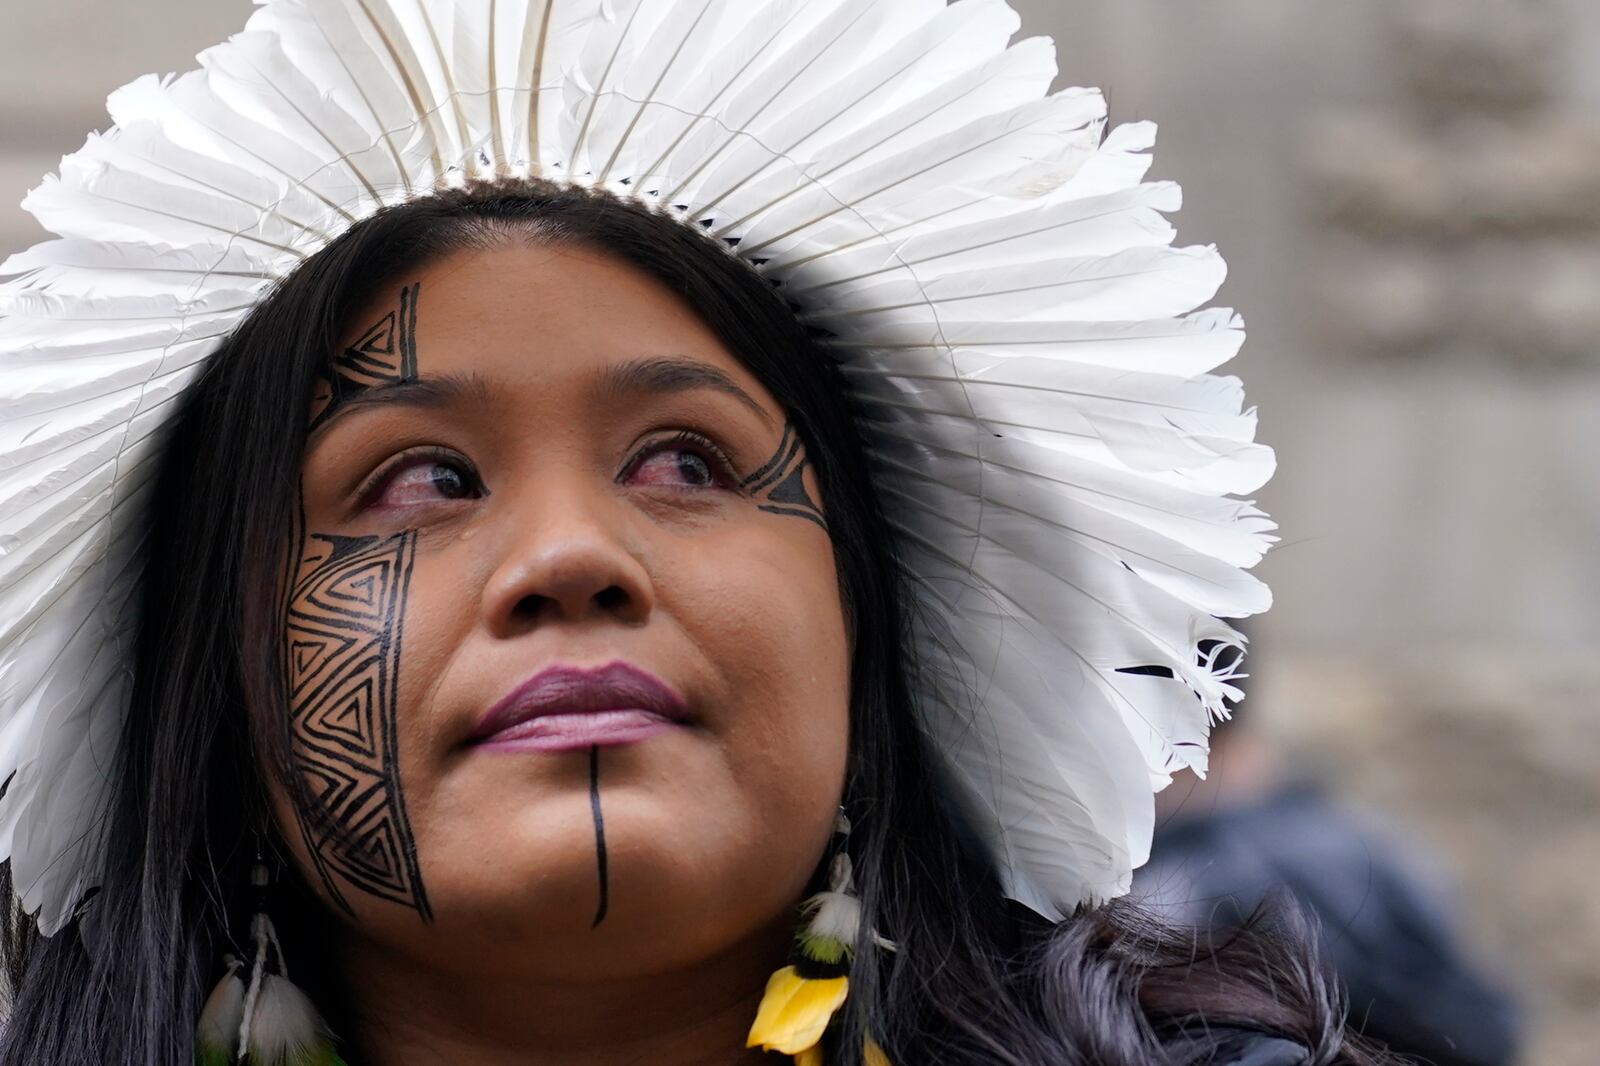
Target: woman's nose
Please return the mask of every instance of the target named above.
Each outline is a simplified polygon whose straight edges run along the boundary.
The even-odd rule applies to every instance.
[[[501,516],[508,530],[502,539],[504,551],[484,590],[485,621],[496,636],[513,636],[544,624],[608,620],[629,624],[643,624],[653,608],[654,596],[650,573],[632,549],[627,509],[621,502],[592,487],[574,484],[554,485],[547,480],[539,487],[525,486]]]

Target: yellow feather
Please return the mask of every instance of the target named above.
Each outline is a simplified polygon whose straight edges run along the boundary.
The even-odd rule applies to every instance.
[[[747,1047],[760,1046],[766,1050],[796,1055],[815,1046],[836,1010],[843,1004],[848,992],[848,978],[842,977],[816,980],[801,977],[792,966],[787,966],[772,974],[747,1039]]]

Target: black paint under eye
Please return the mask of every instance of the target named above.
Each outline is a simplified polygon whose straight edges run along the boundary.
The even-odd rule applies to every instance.
[[[778,447],[772,457],[755,472],[740,482],[740,488],[758,497],[758,507],[765,512],[807,519],[825,530],[827,526],[821,510],[811,498],[804,482],[803,472],[807,462],[803,446],[792,424],[786,424]]]
[[[388,537],[301,533],[298,569],[286,603],[285,659],[294,764],[321,810],[296,809],[307,851],[331,900],[352,916],[356,914],[345,893],[353,888],[413,909],[428,923],[433,917],[423,885],[399,775],[397,716],[403,630],[418,534],[411,530]]]

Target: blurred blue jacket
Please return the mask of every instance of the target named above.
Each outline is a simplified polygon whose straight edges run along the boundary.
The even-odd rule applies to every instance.
[[[1286,889],[1320,920],[1325,955],[1348,989],[1351,1027],[1405,1055],[1436,1066],[1503,1066],[1515,1060],[1519,1039],[1519,1011],[1511,996],[1467,961],[1440,895],[1410,870],[1401,846],[1340,811],[1317,785],[1299,782],[1276,789],[1254,803],[1173,817],[1157,830],[1150,862],[1135,874],[1134,893],[1169,919],[1220,932],[1245,920],[1270,891]]]

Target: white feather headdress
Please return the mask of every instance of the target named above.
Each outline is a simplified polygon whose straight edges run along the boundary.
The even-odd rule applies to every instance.
[[[1274,468],[1236,379],[1212,375],[1241,345],[1241,322],[1228,310],[1193,311],[1214,297],[1226,270],[1213,248],[1172,248],[1176,186],[1144,182],[1154,127],[1141,123],[1106,132],[1103,98],[1089,89],[1047,93],[1057,69],[1047,38],[1010,43],[1020,21],[1003,0],[496,0],[261,0],[245,32],[201,55],[199,72],[133,82],[109,98],[113,126],[66,160],[24,203],[57,236],[0,266],[0,845],[22,902],[48,934],[62,927],[99,875],[109,774],[127,707],[142,543],[162,429],[204,361],[280,277],[377,208],[472,178],[536,174],[642,196],[725,239],[821,329],[848,375],[880,492],[920,599],[921,702],[1015,897],[1049,916],[1124,891],[1150,844],[1153,793],[1177,767],[1204,768],[1208,724],[1235,692],[1217,647],[1241,641],[1222,620],[1265,610],[1269,591],[1246,572],[1273,541],[1270,519],[1238,497],[1261,486]]]

